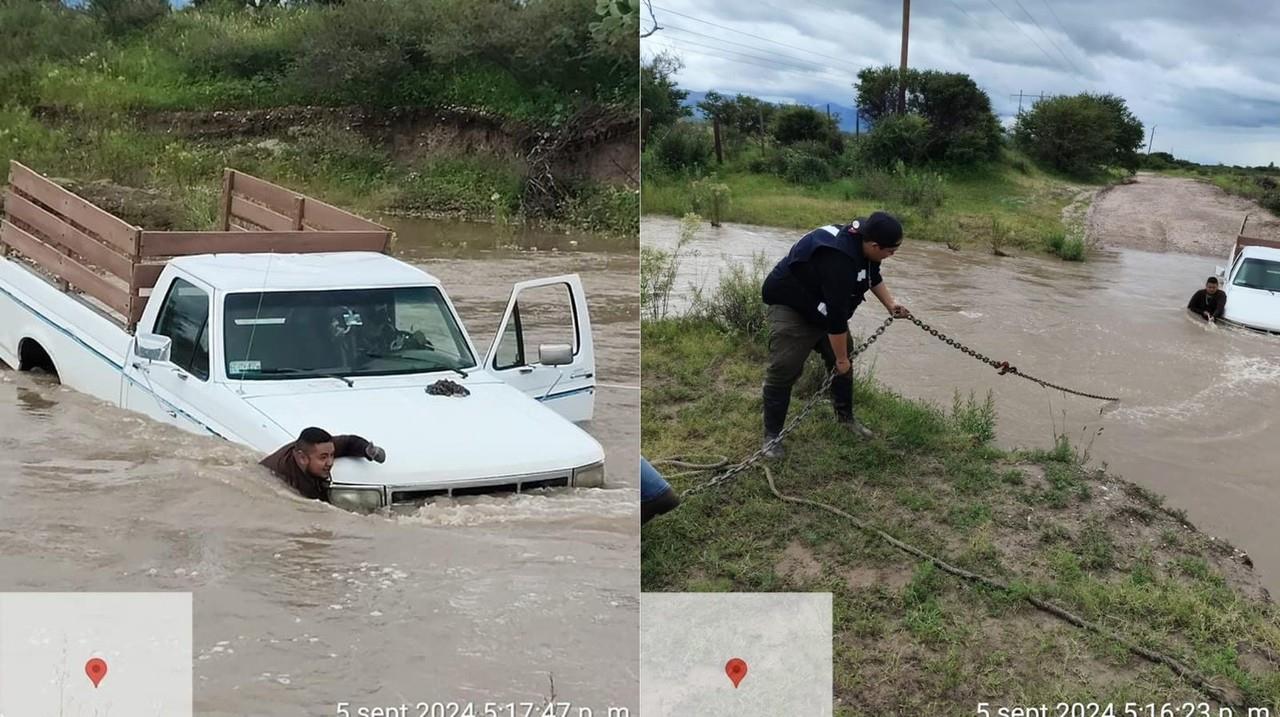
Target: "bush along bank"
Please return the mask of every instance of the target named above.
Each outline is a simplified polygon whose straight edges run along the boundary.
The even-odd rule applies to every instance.
[[[628,207],[635,213],[637,177],[613,182],[583,168],[594,165],[588,149],[610,140],[609,132],[636,133],[638,4],[551,0],[514,4],[500,0],[421,2],[413,0],[351,0],[341,3],[256,4],[218,0],[195,2],[176,10],[163,0],[118,0],[70,4],[0,0],[0,153],[46,171],[91,184],[99,180],[160,193],[179,206],[183,226],[201,227],[212,214],[210,185],[226,163],[365,211],[398,211],[504,221],[534,220],[637,238],[638,223],[622,219]],[[441,142],[434,133],[415,146],[376,141],[361,118],[390,116],[399,108],[454,116],[454,124],[469,122],[481,136]],[[552,171],[554,190],[529,192],[531,176],[544,188]],[[629,117],[630,128],[617,129],[616,116]],[[61,152],[79,158],[80,164],[55,156]],[[227,120],[254,118],[238,128]]]
[[[1007,451],[994,446],[996,411],[992,398],[959,395],[948,409],[902,398],[863,374],[855,383],[860,416],[880,437],[867,441],[846,436],[823,404],[789,436],[787,458],[769,465],[781,493],[830,504],[966,571],[994,578],[1008,588],[999,591],[956,578],[933,563],[911,556],[826,511],[779,501],[756,468],[722,485],[686,497],[680,508],[644,526],[641,585],[650,591],[831,591],[835,602],[835,696],[838,715],[920,714],[971,715],[979,702],[1006,705],[1068,702],[1201,703],[1280,708],[1280,622],[1246,555],[1196,530],[1181,513],[1140,487],[1088,466],[1087,446],[1074,446],[1062,435],[1047,450]],[[724,320],[745,311],[644,321],[643,453],[651,459],[677,455],[696,460],[724,454],[735,461],[760,447],[760,381],[768,350],[748,322],[739,331]],[[1052,603],[1146,650],[1166,655],[1211,685],[1211,695],[1167,666],[1141,657],[1120,642],[1071,624],[1029,605],[1029,598]],[[821,385],[822,367],[815,359],[796,389],[797,402]],[[688,489],[711,476],[707,473],[672,478],[677,490]]]
[[[1112,181],[1136,168],[1135,138],[1143,131],[1120,97],[1085,95],[1040,103],[1018,117],[1014,133],[1003,132],[987,95],[965,74],[925,70],[900,71],[893,67],[865,68],[858,75],[856,106],[870,127],[852,134],[839,131],[837,119],[813,107],[776,105],[743,94],[732,98],[709,90],[698,104],[699,119],[683,104],[689,93],[674,84],[679,58],[659,54],[641,69],[641,98],[652,119],[645,135],[643,212],[679,216],[690,211],[727,221],[804,229],[849,219],[874,209],[886,209],[901,217],[910,237],[945,242],[955,250],[971,246],[1000,255],[1011,249],[1051,253],[1070,260],[1083,260],[1088,254],[1078,213],[1064,212],[1084,191]],[[725,186],[715,206],[700,201],[696,186],[708,182]],[[897,113],[900,88],[906,96],[905,113]]]
[[[628,186],[587,179],[561,180],[553,210],[529,215],[524,211],[529,168],[512,154],[469,150],[465,147],[436,146],[425,151],[397,139],[391,132],[354,131],[346,121],[330,122],[328,115],[319,115],[305,125],[293,125],[275,132],[252,126],[237,132],[236,113],[221,113],[215,129],[207,121],[189,137],[139,118],[116,115],[91,120],[73,115],[39,118],[23,107],[0,108],[0,163],[14,158],[49,175],[74,181],[79,191],[114,207],[128,220],[154,228],[203,229],[213,226],[222,167],[234,167],[362,212],[460,218],[509,224],[530,221],[555,227],[607,234],[627,243],[638,240],[638,191]],[[128,194],[130,202],[113,202],[112,197]],[[202,122],[186,115],[184,121],[199,126]]]

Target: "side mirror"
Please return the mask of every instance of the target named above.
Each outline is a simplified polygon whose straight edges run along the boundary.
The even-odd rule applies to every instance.
[[[539,363],[543,365],[553,366],[566,365],[573,363],[573,357],[572,346],[567,344],[544,344],[539,346]]]
[[[1225,277],[1225,267],[1221,266],[1215,266],[1215,275],[1221,278]]]
[[[171,348],[172,342],[170,337],[156,334],[144,333],[136,334],[134,352],[138,357],[154,361],[169,362],[171,358]]]

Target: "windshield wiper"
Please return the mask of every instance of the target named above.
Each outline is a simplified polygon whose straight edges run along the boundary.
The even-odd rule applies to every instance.
[[[463,378],[467,378],[468,374],[459,367],[449,365],[445,365],[423,358],[393,354],[389,354],[377,352],[365,352],[365,356],[370,358],[391,359],[396,359],[430,364],[429,368],[436,370],[449,370],[458,374]]]
[[[254,373],[266,375],[277,374],[308,374],[304,377],[326,378],[330,378],[342,381],[350,387],[354,387],[354,382],[349,378],[340,374],[330,373],[314,373],[303,369],[292,367],[274,367],[272,368],[235,372],[242,376],[247,373]]]

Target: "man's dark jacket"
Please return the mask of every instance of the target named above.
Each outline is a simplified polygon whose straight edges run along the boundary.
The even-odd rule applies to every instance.
[[[299,444],[295,441],[282,447],[275,452],[261,460],[260,464],[268,468],[305,497],[311,499],[328,500],[328,485],[325,480],[312,476],[303,470],[292,455]],[[333,437],[336,458],[345,457],[365,457],[369,441],[357,435],[339,435]]]
[[[1226,294],[1220,289],[1210,295],[1204,288],[1194,293],[1187,307],[1201,317],[1206,311],[1216,319],[1222,317],[1226,302]]]
[[[863,239],[850,225],[838,226],[832,225],[812,231],[799,240],[769,274],[762,287],[762,298],[768,305],[784,305],[796,310],[812,323],[825,326],[829,334],[842,334],[846,332],[848,322],[867,291],[881,283],[880,263],[868,260],[863,253]]]

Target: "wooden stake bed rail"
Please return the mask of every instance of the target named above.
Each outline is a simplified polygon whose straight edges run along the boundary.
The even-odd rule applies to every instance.
[[[215,253],[303,253],[357,251],[387,252],[391,244],[390,229],[316,199],[232,169],[225,169],[217,231],[152,231],[133,226],[17,162],[10,161],[9,187],[5,196],[5,217],[0,222],[0,248],[6,257],[18,253],[54,278],[62,290],[80,292],[110,310],[105,313],[132,333],[145,306],[147,293],[153,288],[169,257]]]

